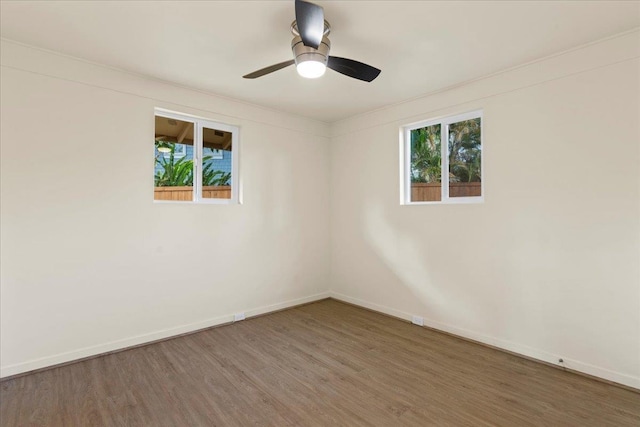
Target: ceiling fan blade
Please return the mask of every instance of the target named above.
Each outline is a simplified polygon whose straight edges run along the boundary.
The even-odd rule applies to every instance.
[[[322,40],[324,32],[324,12],[322,7],[312,3],[300,0],[295,0],[295,11],[297,26],[297,28],[304,45],[316,49],[318,48]]]
[[[328,59],[327,67],[350,77],[369,82],[373,81],[381,72],[381,70],[361,62],[345,58],[330,56]]]
[[[294,64],[296,62],[293,60],[290,60],[283,62],[266,67],[243,76],[243,78],[250,79],[254,79],[276,71],[286,67]]]

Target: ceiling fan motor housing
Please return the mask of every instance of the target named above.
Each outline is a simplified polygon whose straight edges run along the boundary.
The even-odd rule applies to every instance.
[[[328,38],[324,36],[317,50],[315,49],[304,45],[300,36],[295,36],[291,44],[292,51],[294,56],[296,65],[303,62],[310,61],[320,62],[326,66],[328,60],[331,43]]]
[[[291,25],[291,32],[294,37],[291,46],[294,59],[269,66],[243,76],[243,78],[254,79],[295,64],[298,74],[305,78],[314,79],[322,76],[328,68],[349,77],[367,82],[371,82],[380,74],[381,70],[361,62],[346,58],[329,56],[331,44],[328,38],[331,31],[331,26],[324,18],[324,13],[322,7],[303,0],[296,0],[296,18]],[[302,31],[298,28],[298,19],[300,19]]]

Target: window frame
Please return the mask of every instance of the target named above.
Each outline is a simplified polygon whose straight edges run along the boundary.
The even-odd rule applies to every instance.
[[[400,156],[401,160],[400,171],[401,184],[400,199],[400,205],[426,205],[449,204],[469,204],[484,203],[485,189],[484,169],[485,161],[485,149],[483,109],[449,116],[445,116],[400,126]],[[449,197],[449,126],[454,123],[480,118],[481,159],[480,163],[481,185],[481,195],[468,197]],[[411,201],[411,144],[410,131],[440,124],[441,140],[441,201]]]
[[[194,174],[193,193],[192,200],[188,201],[170,200],[159,200],[153,199],[153,203],[164,204],[209,204],[218,205],[241,204],[240,193],[241,181],[239,175],[239,127],[215,121],[201,117],[172,111],[159,108],[154,108],[154,119],[156,116],[192,123],[194,128],[193,153]],[[231,199],[202,198],[203,185],[202,184],[203,180],[202,176],[203,168],[200,163],[203,156],[203,128],[218,130],[231,133],[231,151],[232,155],[231,168]]]

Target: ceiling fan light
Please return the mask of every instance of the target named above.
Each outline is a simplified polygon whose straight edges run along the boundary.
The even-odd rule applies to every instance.
[[[291,44],[297,71],[300,76],[311,79],[320,77],[325,74],[330,48],[330,41],[325,36],[317,49],[311,47],[305,46],[300,36],[293,37],[293,39]]]
[[[320,77],[325,74],[326,66],[323,62],[310,60],[297,63],[296,66],[297,71],[300,76],[311,79]]]

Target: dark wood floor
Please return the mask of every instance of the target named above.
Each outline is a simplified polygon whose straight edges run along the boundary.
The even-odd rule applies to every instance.
[[[486,426],[640,426],[640,394],[550,367],[332,300],[320,302],[222,327],[1,382],[0,401],[0,425],[5,426],[212,426],[235,426],[262,425],[285,426],[345,425]]]

